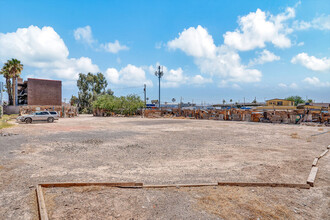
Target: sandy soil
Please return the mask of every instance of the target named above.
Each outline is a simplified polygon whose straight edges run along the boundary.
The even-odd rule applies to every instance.
[[[108,182],[131,181],[142,182],[146,184],[204,183],[222,181],[244,181],[305,183],[315,157],[321,154],[330,143],[330,133],[312,137],[310,135],[328,131],[330,128],[291,125],[199,120],[124,118],[103,118],[86,116],[70,119],[61,119],[55,123],[20,124],[4,131],[18,135],[0,136],[0,219],[38,219],[34,185],[38,183],[47,182]],[[153,219],[258,219],[330,219],[328,208],[330,204],[330,154],[328,153],[318,164],[319,170],[315,187],[308,190],[277,188],[204,187],[200,188],[160,189],[96,189],[69,189],[57,188],[45,190],[46,203],[53,219],[105,219]]]

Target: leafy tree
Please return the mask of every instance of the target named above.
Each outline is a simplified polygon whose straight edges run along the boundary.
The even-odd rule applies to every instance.
[[[70,105],[75,106],[77,106],[79,102],[79,99],[75,96],[73,94],[70,100]]]
[[[313,103],[313,100],[311,99],[306,100],[307,103]]]
[[[90,73],[86,74],[80,73],[77,82],[77,86],[79,90],[78,95],[78,104],[80,108],[80,112],[83,113],[92,113],[92,102],[96,100],[98,95],[105,94],[109,94],[114,93],[110,90],[106,91],[106,88],[108,84],[106,79],[104,75],[101,73],[94,74]]]
[[[16,97],[15,98],[16,82],[17,78],[19,77],[23,69],[23,65],[19,60],[15,59],[10,59],[12,60],[8,60],[4,65],[1,71],[1,75],[2,73],[6,79],[6,87],[8,95],[9,103],[9,105],[15,105],[15,101]],[[12,79],[12,81],[9,80]]]
[[[223,102],[224,105],[226,102],[224,98],[222,102]]]
[[[107,89],[105,93],[106,94],[113,96],[114,92],[110,89]]]
[[[144,106],[144,104],[140,97],[136,95],[130,95],[117,97],[112,95],[106,94],[98,97],[93,103],[93,107],[96,108],[110,111],[116,113],[116,114],[133,115],[136,111]]]
[[[303,97],[297,96],[289,96],[291,97],[287,97],[286,100],[293,101],[294,101],[295,106],[299,105],[297,104],[305,103],[305,101],[301,98]]]

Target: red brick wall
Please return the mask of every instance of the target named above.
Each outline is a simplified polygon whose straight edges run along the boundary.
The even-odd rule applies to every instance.
[[[28,105],[61,105],[62,103],[62,88],[61,81],[56,80],[52,80],[36,79],[29,78],[28,81]]]

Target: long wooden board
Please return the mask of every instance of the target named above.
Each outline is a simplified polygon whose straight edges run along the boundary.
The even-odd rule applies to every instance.
[[[142,189],[143,188],[161,188],[178,187],[197,187],[214,186],[218,186],[218,184],[216,183],[202,183],[200,184],[175,184],[159,185],[143,185]]]
[[[316,166],[318,162],[318,158],[319,160],[318,156],[317,158],[315,158],[312,164],[312,166]]]
[[[68,182],[64,182],[62,183],[44,183],[38,184],[41,186],[46,188],[53,187],[66,187],[85,186],[99,186],[118,187],[134,187],[143,186],[143,183],[127,182],[110,183],[100,182],[91,182],[87,183],[82,182],[78,183]]]
[[[40,220],[47,220],[49,219],[48,216],[45,203],[44,197],[42,189],[42,186],[38,185],[37,185],[36,189],[37,197],[38,206],[39,210],[39,214]]]
[[[279,187],[294,188],[309,189],[310,187],[310,185],[306,184],[300,184],[282,183],[272,183],[254,182],[218,182],[218,185],[223,186],[232,186],[249,187]]]
[[[320,158],[324,156],[325,156],[325,155],[329,150],[328,149],[324,151],[319,157]]]
[[[308,184],[313,187],[314,186],[314,182],[317,174],[318,168],[319,167],[312,167],[312,168],[307,180],[307,184]]]

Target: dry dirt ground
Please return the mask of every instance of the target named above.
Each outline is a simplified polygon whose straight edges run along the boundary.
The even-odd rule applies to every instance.
[[[19,124],[1,131],[18,135],[0,136],[0,219],[38,219],[35,191],[35,184],[45,182],[141,182],[148,184],[210,183],[221,181],[305,183],[315,157],[320,155],[330,143],[330,133],[315,136],[311,135],[329,131],[327,127],[320,128],[308,126],[222,121],[176,119],[105,118],[82,115],[75,118],[67,118],[51,123]],[[44,189],[46,204],[50,219],[277,219],[330,219],[330,152],[318,164],[319,170],[314,188],[308,189],[273,188],[265,187],[211,187],[189,188],[146,189],[128,189],[97,187],[51,188]]]

